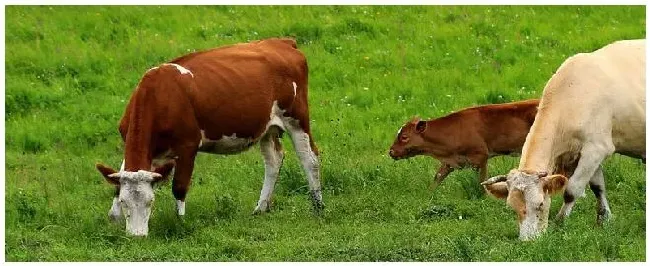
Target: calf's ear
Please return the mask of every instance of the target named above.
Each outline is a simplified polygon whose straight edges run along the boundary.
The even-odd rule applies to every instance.
[[[173,160],[168,162],[161,166],[158,166],[152,171],[158,175],[154,175],[154,179],[153,183],[164,181],[166,180],[171,172],[175,165],[175,163]]]
[[[563,175],[558,174],[554,175],[541,177],[542,182],[544,191],[547,194],[551,195],[557,193],[561,191],[565,188],[568,183],[568,178]]]
[[[97,170],[101,173],[108,182],[114,185],[118,185],[120,184],[119,179],[119,175],[116,174],[117,172],[111,168],[104,165],[100,163],[97,163],[96,166]]]

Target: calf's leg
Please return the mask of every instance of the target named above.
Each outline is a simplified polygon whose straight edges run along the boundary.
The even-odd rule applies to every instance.
[[[261,152],[264,158],[265,168],[265,174],[263,187],[260,193],[260,198],[256,207],[253,212],[253,214],[258,214],[264,212],[268,212],[270,209],[271,199],[275,184],[277,180],[284,156],[284,152],[279,138],[279,134],[277,130],[273,130],[265,135],[260,142],[260,146]]]
[[[443,163],[442,164],[436,174],[433,182],[431,183],[430,190],[432,190],[436,189],[447,176],[454,170],[450,165]]]

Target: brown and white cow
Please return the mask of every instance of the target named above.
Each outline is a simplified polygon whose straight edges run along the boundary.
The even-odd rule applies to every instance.
[[[308,106],[308,68],[305,56],[297,49],[296,42],[290,39],[270,39],[248,43],[238,44],[189,54],[148,70],[133,93],[119,125],[119,130],[125,143],[124,161],[119,172],[98,163],[97,168],[110,183],[116,186],[116,193],[109,216],[115,220],[123,213],[126,217],[126,229],[132,235],[147,235],[151,206],[154,200],[153,185],[164,178],[175,167],[172,190],[177,202],[178,215],[184,215],[186,198],[197,152],[220,154],[233,154],[242,152],[258,142],[265,161],[265,176],[261,196],[253,213],[265,212],[269,210],[272,194],[284,156],[280,138],[283,131],[288,133],[307,176],[314,208],[317,212],[323,208],[321,192],[318,152],[311,133]],[[154,164],[154,160],[163,160],[158,164]]]
[[[550,195],[564,190],[564,203],[556,218],[561,221],[570,214],[576,198],[582,196],[588,183],[597,200],[597,223],[602,223],[610,217],[611,212],[606,198],[604,177],[601,165],[604,159],[615,152],[644,160],[646,151],[645,104],[646,67],[645,62],[645,40],[628,40],[615,42],[591,53],[581,53],[568,58],[558,69],[545,86],[535,121],[526,139],[518,168],[512,170],[506,175],[496,176],[482,183],[491,194],[506,201],[518,214],[519,238],[525,240],[535,238],[547,228],[551,200]]]
[[[538,99],[532,99],[523,101],[501,104],[482,105],[461,110],[440,118],[426,121],[415,118],[405,124],[398,132],[397,137],[390,149],[389,155],[396,160],[407,158],[418,155],[428,155],[440,161],[441,165],[432,184],[432,188],[436,187],[455,169],[459,169],[470,166],[479,169],[479,178],[481,182],[487,179],[487,162],[488,158],[499,155],[508,155],[520,153],[530,127],[533,123],[537,111]]]

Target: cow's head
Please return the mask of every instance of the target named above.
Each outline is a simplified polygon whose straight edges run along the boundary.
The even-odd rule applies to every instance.
[[[416,116],[399,129],[396,139],[390,148],[389,155],[396,160],[403,159],[415,156],[421,154],[421,147],[424,146],[425,142],[422,136],[427,127],[427,123]]]
[[[118,199],[123,214],[126,219],[126,229],[128,233],[137,236],[146,236],[148,233],[148,222],[154,200],[154,192],[153,185],[165,179],[169,174],[174,166],[174,162],[172,161],[150,171],[140,170],[136,172],[122,171],[118,172],[108,167],[98,163],[96,167],[99,171],[109,183],[120,187]]]
[[[506,203],[517,213],[519,228],[519,238],[522,240],[529,240],[544,232],[548,224],[548,218],[551,201],[550,195],[562,191],[568,182],[568,179],[564,176],[559,174],[548,176],[546,172],[542,172],[522,171],[513,169],[506,175],[495,176],[481,183],[490,194],[497,198],[506,198]]]

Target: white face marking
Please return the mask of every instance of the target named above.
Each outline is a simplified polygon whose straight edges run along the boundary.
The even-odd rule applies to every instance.
[[[185,202],[180,200],[177,200],[176,202],[178,215],[181,216],[185,215]]]
[[[137,172],[131,172],[123,171],[115,174],[119,175],[120,179],[120,191],[118,199],[119,204],[126,219],[126,229],[128,233],[137,236],[146,236],[148,233],[148,221],[151,213],[151,209],[154,199],[154,192],[152,184],[155,178],[160,176],[159,174],[147,171],[141,170]]]
[[[296,93],[297,85],[295,82],[292,82],[293,86],[294,98],[296,96],[297,92]]]
[[[544,193],[542,180],[536,174],[527,174],[518,170],[512,170],[508,175],[508,191],[511,192],[516,189],[522,192],[524,196],[524,203],[526,207],[526,212],[524,217],[519,224],[519,238],[522,240],[529,240],[538,236],[543,232],[544,232],[548,224],[548,215],[550,207],[550,196]],[[512,195],[510,192],[508,196]]]
[[[189,70],[182,66],[174,63],[168,63],[165,65],[171,65],[177,68],[178,71],[182,74],[189,74],[193,77],[194,77],[193,73]]]

